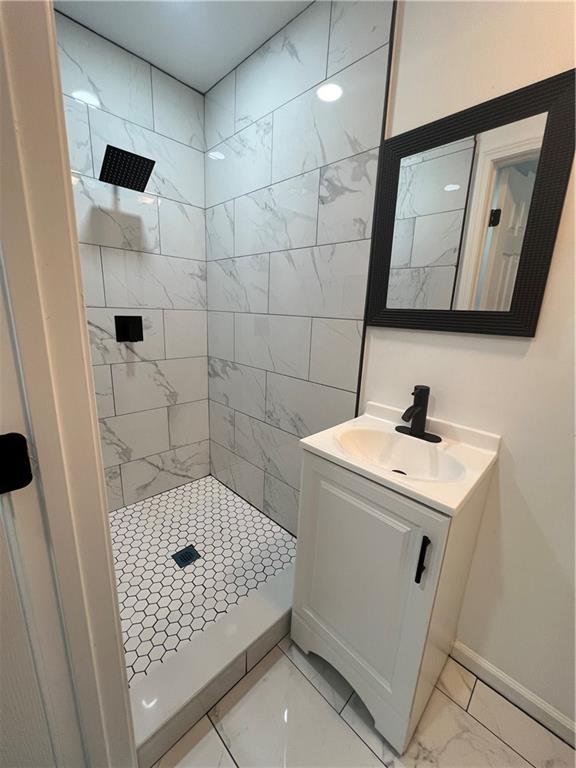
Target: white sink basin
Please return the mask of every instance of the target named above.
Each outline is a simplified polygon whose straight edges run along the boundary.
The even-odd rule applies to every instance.
[[[350,456],[362,459],[377,465],[388,471],[416,480],[438,482],[453,482],[461,479],[465,471],[464,465],[455,458],[441,450],[441,443],[430,443],[395,432],[390,432],[372,428],[348,427],[337,433],[336,438],[344,452]]]
[[[449,515],[455,515],[479,483],[485,479],[498,454],[500,438],[496,435],[435,419],[428,419],[427,430],[442,437],[441,443],[431,443],[396,432],[394,427],[401,423],[401,409],[370,402],[362,416],[301,440],[303,448],[329,460]]]

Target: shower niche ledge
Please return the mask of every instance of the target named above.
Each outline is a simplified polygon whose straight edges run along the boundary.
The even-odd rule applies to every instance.
[[[352,685],[373,716],[377,730],[401,754],[409,742],[454,642],[459,613],[491,477],[497,460],[500,437],[435,419],[428,419],[429,430],[442,437],[441,443],[429,443],[397,432],[401,410],[370,402],[364,415],[301,441],[304,448],[291,635],[304,652],[315,652],[334,666]]]

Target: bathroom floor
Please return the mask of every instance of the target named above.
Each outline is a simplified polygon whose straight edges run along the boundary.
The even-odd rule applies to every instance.
[[[512,768],[571,768],[575,751],[450,658],[409,747],[402,757],[398,757],[374,729],[372,718],[345,680],[331,666],[314,656],[306,656],[286,637],[256,666],[156,764],[155,768],[246,768],[250,766],[296,768],[365,768]]]
[[[189,641],[194,633],[200,632],[266,581],[289,565],[295,557],[295,538],[213,477],[209,476],[111,512],[110,521],[129,683],[146,674]],[[171,556],[190,545],[196,549],[200,557],[182,569]]]

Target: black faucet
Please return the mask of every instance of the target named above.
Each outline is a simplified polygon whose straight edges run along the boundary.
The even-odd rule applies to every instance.
[[[423,440],[436,443],[441,441],[441,437],[430,433],[426,432],[426,424],[428,403],[430,392],[430,387],[423,385],[415,385],[412,395],[414,396],[414,402],[402,415],[402,420],[406,422],[411,422],[409,427],[401,426],[396,426],[396,431]]]

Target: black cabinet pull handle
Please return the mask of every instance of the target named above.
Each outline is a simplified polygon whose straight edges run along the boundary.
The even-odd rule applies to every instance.
[[[32,470],[29,455],[27,441],[24,435],[17,433],[0,434],[0,494],[8,493],[25,487],[33,481]]]
[[[426,569],[425,562],[427,550],[431,542],[430,538],[424,535],[422,540],[415,577],[415,583],[420,584],[422,579],[422,575]]]

